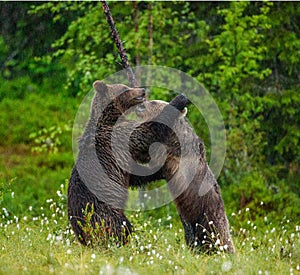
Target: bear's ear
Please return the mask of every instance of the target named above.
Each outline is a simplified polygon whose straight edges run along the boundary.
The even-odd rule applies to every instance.
[[[93,85],[94,88],[97,92],[102,93],[107,92],[107,85],[103,82],[98,80],[94,82]]]
[[[181,117],[185,117],[187,115],[188,111],[187,107],[186,107],[180,112],[182,113]]]

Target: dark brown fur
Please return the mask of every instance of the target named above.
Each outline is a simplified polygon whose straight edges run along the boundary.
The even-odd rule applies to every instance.
[[[104,238],[114,237],[118,243],[125,243],[132,231],[132,227],[124,213],[124,209],[126,204],[130,182],[134,182],[134,178],[130,179],[131,174],[122,169],[113,153],[111,141],[113,136],[113,131],[117,131],[118,135],[118,141],[115,145],[115,150],[121,153],[120,158],[126,160],[130,160],[130,152],[122,151],[123,147],[122,143],[130,133],[131,126],[134,127],[135,122],[126,120],[121,117],[127,109],[140,103],[140,97],[145,95],[143,89],[135,88],[130,88],[122,84],[106,85],[98,80],[94,85],[96,92],[92,105],[91,112],[91,116],[85,131],[79,143],[79,151],[78,158],[74,167],[69,181],[68,194],[68,214],[72,228],[79,241],[86,246],[94,241],[91,233],[83,228],[90,228],[95,229],[99,227]],[[148,139],[149,132],[161,139],[168,140],[168,134],[172,132],[162,126],[165,134],[160,133],[161,128],[154,122],[148,122],[138,127],[137,135],[135,140],[131,139],[130,151],[136,158],[139,153],[144,151],[143,146],[148,146],[148,143],[143,141]],[[161,121],[176,120],[178,113],[164,113],[168,106],[167,105],[161,114],[157,114]],[[180,111],[184,108],[187,103],[184,97],[179,97],[173,102]],[[93,211],[90,220],[86,220],[85,211],[89,212]],[[122,119],[119,124],[115,125],[118,119]]]
[[[167,159],[161,170],[150,178],[144,177],[131,177],[136,180],[131,184],[145,184],[149,181],[163,178],[167,180],[169,188],[172,194],[184,228],[186,243],[193,248],[199,248],[203,251],[213,251],[216,247],[216,243],[228,252],[233,253],[235,249],[229,231],[229,227],[219,186],[206,162],[205,153],[205,148],[203,143],[184,119],[184,117],[175,122],[173,129],[174,131],[169,137],[167,141],[159,137],[167,146]],[[161,101],[150,101],[144,103],[144,111],[138,115],[145,117],[153,116],[161,111],[167,104]],[[151,132],[143,142],[150,144],[157,141],[157,136],[151,135]],[[147,144],[141,147],[146,151],[140,153],[137,157],[147,155]],[[181,144],[179,144],[178,139],[175,135],[174,132],[179,133]],[[187,166],[180,169],[180,160]],[[189,179],[190,174],[195,176]],[[163,133],[163,128],[159,132]],[[143,161],[141,158],[137,161]]]
[[[114,237],[120,242],[124,243],[129,235],[132,231],[132,226],[124,214],[123,207],[127,198],[127,193],[122,197],[124,190],[120,188],[120,193],[116,192],[119,197],[115,207],[99,199],[95,194],[94,190],[90,190],[86,184],[85,180],[92,181],[94,176],[95,188],[104,188],[103,181],[109,184],[116,184],[120,186],[124,185],[127,189],[129,176],[119,169],[113,172],[110,166],[114,167],[115,162],[110,153],[110,136],[113,125],[126,109],[142,102],[135,99],[137,96],[144,97],[146,93],[141,89],[130,89],[124,85],[106,85],[99,81],[94,84],[96,92],[93,100],[90,119],[83,135],[79,143],[79,155],[70,178],[68,190],[68,214],[72,228],[79,241],[85,245],[92,243],[92,236],[83,229],[88,227],[86,214],[93,211],[90,221],[92,228],[100,227],[105,238],[108,237]],[[100,169],[97,163],[100,163],[103,169],[98,175],[96,168]],[[83,175],[87,180],[82,179]]]

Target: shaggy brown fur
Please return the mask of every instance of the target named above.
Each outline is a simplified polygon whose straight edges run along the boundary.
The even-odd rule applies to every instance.
[[[186,243],[193,248],[198,248],[204,251],[212,251],[220,246],[226,251],[233,253],[235,249],[229,231],[229,227],[219,186],[206,162],[204,145],[183,117],[175,122],[173,129],[173,134],[169,134],[168,141],[149,131],[146,139],[140,142],[146,143],[141,147],[144,151],[139,152],[137,161],[146,161],[139,156],[147,156],[147,146],[156,141],[164,142],[167,147],[167,156],[165,164],[160,171],[151,177],[131,177],[135,180],[132,184],[144,185],[149,181],[163,178],[167,180],[169,189],[174,198],[177,209],[184,227]],[[148,101],[143,104],[143,110],[136,113],[142,117],[149,117],[161,112],[168,103],[161,101]],[[133,134],[133,141],[138,133],[138,129]],[[162,134],[165,130],[161,129]],[[178,134],[177,138],[175,133]]]
[[[123,150],[126,137],[130,135],[131,129],[137,126],[136,122],[125,120],[122,116],[126,110],[139,104],[144,99],[145,93],[143,89],[131,88],[121,84],[107,85],[98,81],[93,84],[96,91],[91,110],[91,116],[85,131],[79,143],[79,155],[70,177],[68,191],[68,214],[73,231],[82,244],[87,245],[93,243],[93,235],[100,227],[99,237],[114,237],[120,244],[125,243],[132,230],[132,226],[124,214],[124,210],[127,200],[129,183],[135,180],[130,180],[131,174],[119,166],[120,162],[130,162],[130,151],[136,158],[139,153],[145,149],[141,147],[150,144],[142,142],[147,139],[149,131],[163,140],[168,140],[168,136],[171,131],[164,126],[159,127],[157,122],[148,122],[139,126],[135,140],[131,140],[129,151]],[[166,105],[162,112],[157,115],[158,120],[164,122],[177,120],[179,112],[169,111],[169,105]],[[183,110],[187,102],[186,97],[180,96],[170,103],[179,110]],[[112,145],[113,133],[117,133],[117,138]],[[85,213],[92,213],[90,219],[86,218]],[[86,228],[95,229],[91,231]]]

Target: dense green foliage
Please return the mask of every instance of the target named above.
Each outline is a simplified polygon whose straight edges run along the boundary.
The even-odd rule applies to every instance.
[[[126,271],[117,271],[125,266],[136,272],[143,272],[143,265],[165,273],[182,272],[225,272],[229,262],[231,271],[250,273],[265,272],[286,274],[299,269],[300,248],[300,93],[300,4],[294,2],[109,2],[111,10],[132,65],[160,65],[176,68],[194,77],[204,85],[215,99],[223,116],[227,133],[227,147],[226,160],[219,180],[238,252],[236,257],[221,256],[196,258],[182,246],[184,242],[178,217],[173,204],[154,211],[129,214],[137,229],[136,238],[141,238],[128,247],[118,249],[114,247],[93,250],[81,248],[70,233],[65,212],[67,180],[73,163],[71,140],[73,119],[84,95],[89,91],[94,80],[103,79],[121,68],[100,3],[87,1],[71,2],[0,2],[0,141],[0,241],[3,253],[0,258],[0,272],[26,272],[23,266],[41,273],[48,272],[101,271],[104,275],[110,267],[118,274]],[[209,132],[200,113],[191,105],[187,117],[210,151]],[[168,100],[174,95],[158,89],[152,92],[151,98]],[[14,258],[16,246],[20,250]]]

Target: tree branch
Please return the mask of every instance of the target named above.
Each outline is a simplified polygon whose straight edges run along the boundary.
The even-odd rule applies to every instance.
[[[126,52],[126,51],[121,40],[118,32],[115,25],[112,15],[108,6],[108,5],[105,0],[101,0],[103,9],[106,16],[107,22],[110,27],[113,39],[117,47],[118,51],[120,57],[122,62],[122,66],[126,71],[129,82],[131,87],[136,87],[139,85],[138,84],[132,69],[130,66]]]

